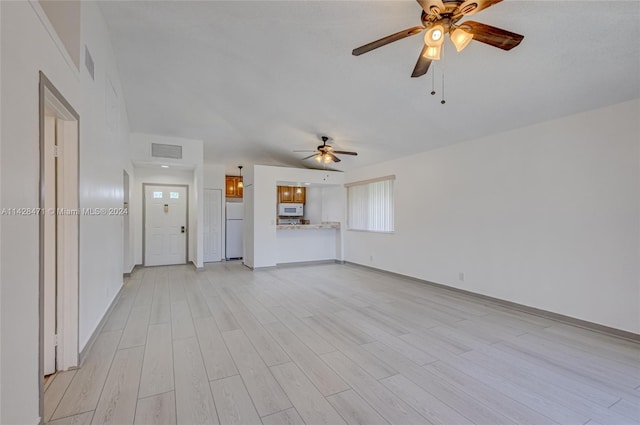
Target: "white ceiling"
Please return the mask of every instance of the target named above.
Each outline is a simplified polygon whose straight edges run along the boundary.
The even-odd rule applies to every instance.
[[[529,1],[507,0],[477,14],[471,19],[526,35],[520,46],[508,52],[475,42],[458,54],[447,39],[445,61],[435,62],[436,96],[431,96],[432,70],[423,78],[409,78],[422,46],[422,35],[407,38],[356,58],[350,54],[353,48],[420,23],[420,6],[414,1],[151,1],[105,2],[100,5],[109,25],[119,67],[132,131],[200,139],[205,141],[205,162],[225,163],[230,173],[235,173],[239,164],[314,166],[314,160],[300,161],[305,155],[291,150],[316,148],[318,134],[330,134],[337,149],[359,151],[359,157],[342,156],[343,161],[334,168],[345,170],[575,113],[640,97],[640,1]],[[446,68],[446,105],[440,105],[441,69]]]

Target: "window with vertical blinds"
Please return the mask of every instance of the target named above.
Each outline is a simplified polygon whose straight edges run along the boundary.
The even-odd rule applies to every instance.
[[[394,196],[393,194],[394,176],[389,176],[384,178],[349,184],[347,185],[348,207],[348,229],[353,230],[376,232],[394,232]]]

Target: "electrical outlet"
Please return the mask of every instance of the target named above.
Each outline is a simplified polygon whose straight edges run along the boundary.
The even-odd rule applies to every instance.
[[[373,255],[370,255],[370,261],[373,262]]]
[[[465,279],[464,272],[459,272],[459,279],[460,281],[464,281]]]

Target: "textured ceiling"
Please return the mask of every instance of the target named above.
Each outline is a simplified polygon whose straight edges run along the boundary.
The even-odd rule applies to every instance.
[[[520,46],[508,52],[475,42],[458,54],[447,39],[444,58],[422,78],[409,78],[422,45],[422,35],[407,38],[356,58],[350,54],[353,48],[420,23],[420,6],[414,1],[219,1],[197,2],[141,1],[100,3],[109,26],[121,76],[132,131],[200,139],[205,141],[205,162],[225,163],[229,172],[236,172],[239,164],[314,166],[314,160],[300,161],[306,154],[291,151],[316,148],[318,134],[330,134],[337,149],[359,151],[359,157],[346,157],[334,168],[345,170],[539,122],[640,97],[640,1],[527,1],[507,0],[477,14],[471,19],[526,35]],[[442,70],[445,74],[446,105],[440,105]],[[437,96],[430,96],[434,68]]]

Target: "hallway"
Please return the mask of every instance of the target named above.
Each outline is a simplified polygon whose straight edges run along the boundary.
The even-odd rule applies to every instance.
[[[87,424],[344,424],[431,424],[554,424],[623,424],[640,423],[640,345],[520,312],[432,286],[354,266],[331,264],[252,272],[238,262],[207,264],[205,272],[198,273],[186,265],[137,269],[126,282],[121,295],[83,366],[79,370],[59,373],[48,385],[45,394],[45,420],[54,425]]]

